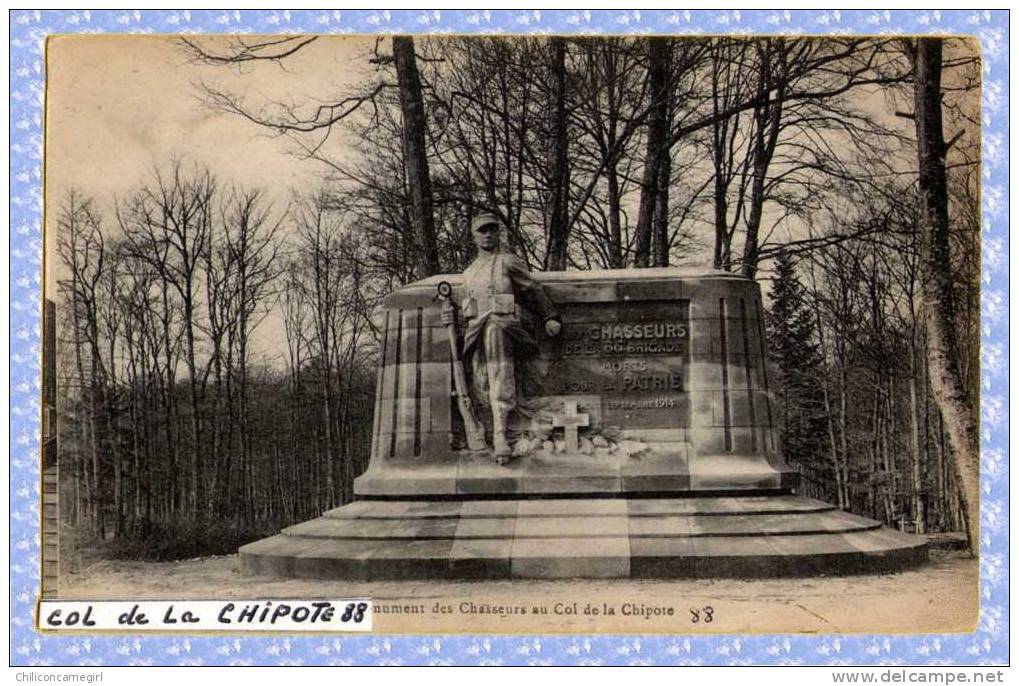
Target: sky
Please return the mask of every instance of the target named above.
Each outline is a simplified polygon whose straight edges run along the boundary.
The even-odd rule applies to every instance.
[[[373,38],[330,38],[327,47],[314,44],[288,62],[287,71],[271,64],[239,71],[232,67],[193,65],[171,37],[86,35],[52,37],[47,46],[47,101],[45,190],[48,257],[53,257],[55,209],[73,187],[105,204],[116,194],[126,194],[158,166],[175,156],[206,165],[218,175],[244,185],[264,188],[280,197],[319,181],[320,167],[289,155],[286,141],[268,134],[259,126],[240,120],[237,116],[211,110],[199,100],[197,84],[204,81],[246,94],[253,100],[269,97],[302,97],[298,81],[323,89],[345,89],[361,75],[343,65],[373,43]],[[57,270],[47,270],[47,292],[56,287]]]
[[[307,190],[319,183],[323,169],[315,162],[297,159],[285,139],[267,134],[265,129],[231,114],[215,111],[200,101],[198,84],[205,81],[259,102],[270,100],[309,102],[326,94],[346,91],[366,75],[363,52],[374,44],[374,37],[330,37],[316,42],[286,61],[286,70],[272,63],[242,69],[192,64],[173,37],[88,35],[52,36],[47,45],[45,193],[46,294],[56,294],[58,280],[67,277],[57,258],[55,225],[60,203],[73,188],[97,199],[109,226],[113,222],[112,203],[151,176],[155,167],[175,157],[208,166],[218,177],[248,187],[264,188],[279,206],[285,206],[293,190]],[[285,341],[281,319],[274,312],[261,323],[253,338],[254,353],[272,363],[281,364]]]

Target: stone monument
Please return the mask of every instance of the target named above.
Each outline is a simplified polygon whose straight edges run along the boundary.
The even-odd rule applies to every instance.
[[[756,282],[727,272],[663,269],[528,273],[488,291],[493,279],[477,281],[475,265],[464,274],[435,276],[400,288],[387,297],[376,316],[382,331],[370,466],[355,482],[355,501],[239,550],[244,572],[298,577],[351,579],[767,576],[829,574],[894,570],[921,563],[928,556],[925,541],[796,493],[798,474],[783,462],[776,440],[760,291]],[[482,264],[497,275],[520,270],[520,264]],[[505,340],[487,333],[497,319]],[[492,319],[480,328],[476,319],[489,312]],[[528,308],[521,289],[538,300]],[[488,357],[479,363],[479,339]]]

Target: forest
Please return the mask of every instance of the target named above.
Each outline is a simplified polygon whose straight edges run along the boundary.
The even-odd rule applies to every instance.
[[[302,81],[303,100],[223,85],[217,74],[239,75],[250,82],[302,59],[327,59],[335,40],[325,36],[190,38],[166,39],[202,76],[192,95],[239,126],[276,137],[323,179],[315,188],[246,188],[204,163],[200,149],[166,160],[132,186],[96,198],[71,189],[48,208],[56,231],[57,311],[61,516],[68,531],[111,556],[168,559],[233,552],[237,546],[351,500],[353,479],[367,467],[378,336],[371,311],[393,287],[433,274],[461,270],[472,256],[468,222],[479,211],[495,212],[507,225],[506,246],[536,270],[701,266],[736,272],[762,282],[783,454],[802,473],[802,492],[910,532],[978,531],[980,63],[975,44],[964,39],[881,37],[501,37],[387,36],[364,39],[357,66],[361,76],[339,90]],[[282,354],[261,354],[274,331]]]

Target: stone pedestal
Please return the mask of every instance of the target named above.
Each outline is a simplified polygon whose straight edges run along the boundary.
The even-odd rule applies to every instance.
[[[539,349],[518,362],[518,386],[524,399],[511,421],[511,437],[521,455],[505,466],[496,465],[489,454],[466,452],[452,389],[450,342],[435,294],[439,281],[458,282],[455,275],[430,278],[400,289],[387,298],[377,317],[383,336],[376,393],[371,465],[355,482],[355,502],[240,550],[242,568],[249,572],[312,577],[386,578],[762,576],[873,571],[900,568],[927,559],[924,541],[882,528],[879,524],[795,495],[798,476],[781,459],[775,430],[759,286],[753,281],[723,272],[646,269],[537,274],[561,312],[564,331],[555,339],[539,337]]]

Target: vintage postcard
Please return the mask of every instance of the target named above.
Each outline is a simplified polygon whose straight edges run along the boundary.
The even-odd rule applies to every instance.
[[[127,35],[112,23],[90,36],[56,27],[44,35],[42,417],[40,576],[29,628],[51,642],[81,637],[269,641],[290,637],[311,663],[359,660],[324,647],[402,634],[486,636],[518,645],[530,634],[574,644],[579,636],[658,635],[663,655],[692,637],[799,634],[805,645],[836,635],[941,635],[960,661],[982,624],[981,567],[1008,576],[990,542],[1006,535],[1007,495],[980,485],[1008,470],[980,439],[1004,427],[981,407],[987,397],[988,305],[1000,310],[1001,286],[981,273],[981,256],[1003,244],[987,230],[988,141],[1001,140],[986,104],[999,96],[986,37],[1002,16],[973,14],[973,32],[884,24],[820,35],[822,15],[763,14],[740,34],[689,26],[690,16],[662,13],[650,33],[582,30],[592,13],[505,14],[534,22],[482,31],[499,14],[460,12],[447,33],[423,33],[450,13],[306,13],[230,15],[212,32],[186,14],[162,13],[146,34]],[[688,644],[661,661],[700,662]],[[502,662],[529,661],[508,643]]]

